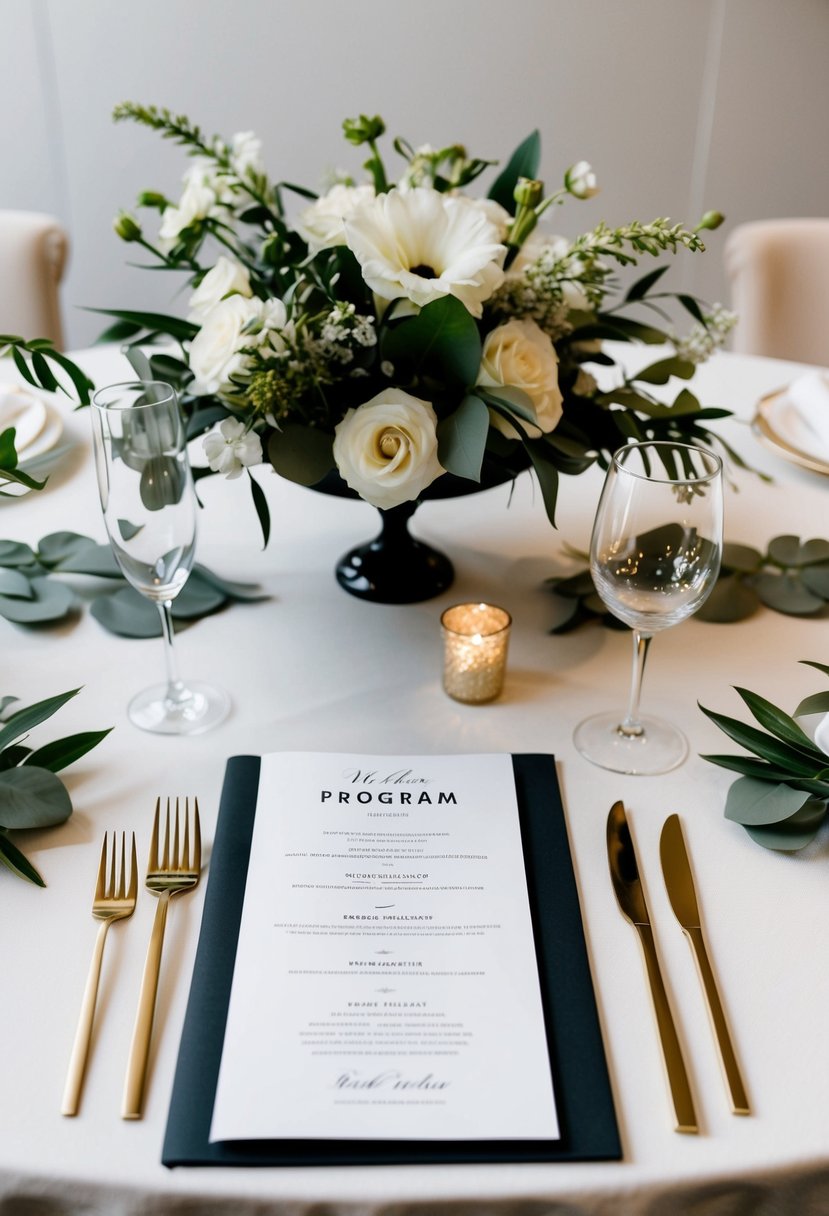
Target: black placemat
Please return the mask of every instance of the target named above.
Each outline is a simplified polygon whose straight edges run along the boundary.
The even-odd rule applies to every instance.
[[[512,756],[548,1043],[561,1137],[557,1140],[394,1141],[338,1140],[267,1140],[209,1143],[209,1135],[227,1016],[255,814],[260,768],[259,756],[239,756],[228,760],[212,853],[201,930],[176,1071],[162,1156],[164,1165],[271,1166],[619,1159],[621,1148],[594,995],[554,758],[550,755],[533,754]]]

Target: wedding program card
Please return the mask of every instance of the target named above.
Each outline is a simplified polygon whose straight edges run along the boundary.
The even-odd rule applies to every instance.
[[[210,1141],[297,1139],[436,1140],[557,1140],[559,1133],[537,969],[511,757],[504,755],[404,757],[287,753],[262,757],[248,874],[210,1136]]]

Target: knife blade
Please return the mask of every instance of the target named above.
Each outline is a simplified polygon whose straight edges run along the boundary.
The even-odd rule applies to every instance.
[[[675,1131],[696,1134],[699,1128],[687,1072],[673,1016],[661,972],[652,927],[633,842],[623,803],[618,800],[610,809],[607,824],[607,850],[612,883],[621,911],[637,931],[643,954],[675,1118]]]
[[[745,1088],[706,946],[693,875],[679,816],[673,813],[664,823],[660,839],[660,856],[668,897],[675,915],[688,941],[697,966],[713,1029],[734,1114],[749,1115],[750,1109]]]

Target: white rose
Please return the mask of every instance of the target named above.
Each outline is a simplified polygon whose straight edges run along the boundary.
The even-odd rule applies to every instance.
[[[509,386],[521,389],[531,399],[536,415],[536,426],[519,419],[518,424],[531,438],[552,431],[562,416],[562,396],[558,383],[558,358],[552,341],[534,321],[527,319],[513,319],[492,330],[485,339],[478,379],[479,384],[492,388]],[[498,412],[490,410],[492,425],[510,438],[520,438],[519,431]]]
[[[373,506],[386,509],[414,499],[444,471],[437,458],[436,415],[431,404],[397,389],[386,389],[366,403],[349,411],[336,427],[333,452],[339,472],[348,485]]]
[[[226,297],[235,294],[249,298],[252,294],[249,271],[242,263],[221,254],[214,266],[208,271],[197,288],[190,297],[188,321],[202,323],[213,309]]]
[[[262,462],[263,454],[261,441],[258,435],[246,429],[243,423],[233,418],[226,418],[210,433],[203,439],[203,448],[210,468],[214,472],[223,474],[229,479],[239,478],[245,467]]]
[[[375,194],[373,185],[348,186],[343,184],[336,184],[326,193],[300,212],[293,225],[315,254],[322,249],[346,244],[344,222],[359,204],[374,198]]]
[[[198,395],[216,393],[229,386],[230,379],[244,369],[247,363],[246,349],[262,346],[268,340],[277,348],[280,341],[278,332],[286,323],[285,305],[279,300],[264,301],[235,294],[219,302],[210,313],[192,342],[188,361],[195,377],[194,390]]]

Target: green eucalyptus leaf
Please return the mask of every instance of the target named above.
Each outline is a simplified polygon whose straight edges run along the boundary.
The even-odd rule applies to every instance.
[[[785,567],[796,566],[802,564],[800,560],[802,549],[799,537],[787,534],[774,538],[768,545],[768,555],[771,561]]]
[[[225,605],[228,597],[214,585],[192,574],[173,602],[172,613],[175,620],[196,619],[215,611]]]
[[[19,739],[30,730],[50,717],[79,692],[80,687],[68,692],[42,700],[30,706],[22,708],[8,717],[0,728],[0,749]]]
[[[0,829],[0,863],[20,877],[40,887],[46,887],[45,881],[36,869],[4,833]]]
[[[439,422],[437,429],[438,443],[438,458],[443,468],[454,475],[476,482],[480,481],[482,464],[489,431],[489,411],[479,396],[470,394],[464,398],[457,410]]]
[[[804,568],[800,572],[800,579],[807,590],[825,601],[829,600],[829,565],[818,564]]]
[[[32,579],[30,586],[32,594],[29,599],[15,598],[0,595],[0,615],[15,623],[25,625],[46,623],[64,618],[75,605],[75,596],[71,588],[43,577]]]
[[[132,638],[153,638],[162,636],[161,618],[156,607],[131,587],[125,587],[119,591],[97,597],[90,607],[91,615],[107,630],[120,636]]]
[[[273,433],[268,444],[268,459],[277,473],[288,480],[304,486],[313,486],[322,480],[335,466],[333,455],[333,436],[319,429],[295,424],[286,424],[281,430]]]
[[[225,579],[199,563],[194,563],[189,582],[198,577],[223,592],[227,598],[244,602],[259,602],[271,598],[258,584],[242,583]]]
[[[41,563],[50,567],[56,566],[89,548],[94,547],[96,543],[92,538],[71,531],[63,531],[50,534],[45,537],[39,542],[37,556]]]
[[[9,540],[0,540],[0,567],[18,567],[30,565],[36,561],[35,554],[29,545]]]
[[[74,554],[61,561],[55,568],[59,573],[70,573],[83,574],[107,578],[123,578],[123,574],[111,548],[108,544],[97,544],[93,542],[80,549]]]
[[[99,731],[80,732],[53,742],[30,752],[23,761],[26,766],[31,765],[56,773],[83,756],[102,741],[110,732],[110,728]]]
[[[730,787],[726,798],[725,817],[744,826],[749,825],[753,826],[775,824],[789,818],[801,809],[810,799],[808,795],[785,784],[774,785],[746,776],[737,779]]]
[[[37,768],[26,765],[0,772],[0,815],[3,827],[9,830],[41,828],[52,826],[66,821],[72,813],[71,800],[67,791],[58,777],[47,769]]]
[[[755,592],[744,584],[741,578],[736,575],[721,575],[707,599],[695,614],[697,618],[708,622],[725,623],[734,623],[748,618],[755,612],[759,604],[759,599]]]
[[[773,850],[786,852],[800,850],[812,842],[826,819],[826,803],[820,800],[809,800],[801,809],[788,819],[779,823],[762,826],[744,825],[747,832],[756,843]]]
[[[17,570],[8,568],[0,568],[0,596],[7,596],[27,599],[31,599],[33,595],[29,579]]]
[[[799,616],[813,615],[824,607],[824,601],[806,588],[798,574],[790,573],[777,574],[765,571],[747,577],[749,584],[756,592],[760,599],[766,606],[785,614]]]
[[[722,556],[722,564],[723,568],[739,573],[753,573],[761,568],[763,561],[763,555],[753,547],[729,542],[724,542]]]

